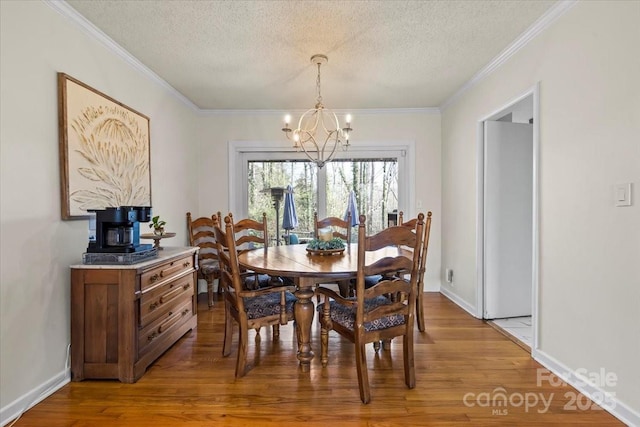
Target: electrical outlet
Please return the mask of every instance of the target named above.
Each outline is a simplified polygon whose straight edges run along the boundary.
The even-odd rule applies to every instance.
[[[452,283],[453,281],[453,270],[451,269],[446,269],[445,276],[446,282],[448,283]]]

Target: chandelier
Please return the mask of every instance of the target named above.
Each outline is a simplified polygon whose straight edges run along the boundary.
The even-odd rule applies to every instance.
[[[328,56],[318,54],[311,56],[311,63],[316,64],[318,69],[316,83],[317,95],[315,108],[307,110],[300,118],[296,129],[290,129],[291,116],[287,114],[283,130],[288,139],[293,141],[293,146],[296,150],[304,152],[306,156],[320,168],[332,160],[339,145],[345,151],[349,146],[349,134],[351,130],[351,116],[347,115],[345,119],[346,124],[344,128],[341,128],[336,114],[325,108],[322,102],[320,69],[322,64],[328,63]]]

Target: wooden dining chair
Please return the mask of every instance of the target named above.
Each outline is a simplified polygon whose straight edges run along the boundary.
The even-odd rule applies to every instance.
[[[269,237],[267,223],[266,213],[263,212],[261,222],[250,218],[244,218],[236,221],[233,225],[236,249],[238,253],[259,248],[267,248],[269,245]],[[255,289],[271,285],[275,282],[278,286],[282,284],[280,278],[272,278],[270,275],[254,273],[245,275],[244,282],[245,287],[249,289]],[[231,220],[235,222],[232,213],[227,214]]]
[[[421,332],[425,332],[425,320],[423,299],[424,289],[424,276],[426,269],[426,260],[427,256],[430,232],[432,216],[432,212],[429,211],[425,220],[423,242],[420,250],[420,254],[418,270],[416,301],[416,316],[418,328]],[[419,218],[414,218],[405,222],[403,220],[403,212],[400,210],[398,224],[405,227],[415,230]]]
[[[318,214],[314,211],[314,238],[318,239],[318,229],[329,227],[332,229],[333,237],[341,238],[347,244],[351,244],[351,214],[349,211],[347,221],[336,217],[327,217],[322,219],[318,219]]]
[[[244,275],[238,262],[238,254],[232,217],[226,216],[224,220],[224,230],[219,226],[214,227],[214,230],[221,267],[221,281],[224,288],[225,314],[225,332],[223,344],[223,357],[231,355],[231,347],[234,321],[239,325],[239,340],[235,376],[240,378],[246,374],[246,364],[248,349],[248,331],[253,328],[259,331],[262,326],[273,325],[273,340],[279,339],[279,325],[284,325],[294,319],[294,304],[296,299],[287,286],[272,287],[255,290],[247,290],[243,283]]]
[[[214,222],[211,217],[200,217],[193,220],[191,213],[187,211],[186,215],[189,240],[190,246],[195,246],[199,247],[198,256],[198,265],[199,267],[197,275],[198,279],[202,279],[207,282],[208,304],[210,308],[214,303],[214,281],[220,279],[220,271],[214,232]]]
[[[318,214],[314,211],[314,238],[319,239],[319,229],[329,227],[332,229],[333,238],[339,238],[345,241],[345,245],[349,245],[351,242],[351,213],[349,212],[347,216],[347,220],[344,220],[337,217],[327,217],[322,219],[318,219]],[[338,287],[341,295],[348,296],[351,291],[351,284],[349,280],[342,280],[337,282]]]
[[[413,349],[413,333],[418,269],[424,222],[424,214],[419,214],[415,232],[407,227],[391,227],[371,236],[366,236],[365,225],[366,217],[361,214],[358,232],[358,267],[356,283],[356,295],[354,299],[343,298],[331,289],[320,287],[317,291],[325,297],[318,309],[321,313],[321,361],[324,368],[328,363],[328,334],[332,329],[355,344],[355,358],[361,401],[367,404],[371,399],[366,360],[365,344],[393,338],[399,336],[403,336],[403,354],[405,382],[408,388],[415,388],[415,373]],[[386,258],[367,264],[367,254],[389,246],[397,246],[397,256]],[[369,288],[365,288],[365,276],[381,274],[384,279]],[[408,271],[406,275],[386,276],[389,272]],[[392,294],[396,298],[388,298]]]

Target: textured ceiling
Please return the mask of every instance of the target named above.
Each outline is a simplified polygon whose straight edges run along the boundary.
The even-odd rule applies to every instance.
[[[425,108],[439,106],[520,35],[556,2],[538,0],[532,1],[271,1],[67,0],[68,4],[201,109],[250,109],[279,110],[312,108],[315,102],[317,68],[308,61],[313,54],[326,54],[329,58],[328,64],[322,66],[322,94],[326,107],[336,109]]]

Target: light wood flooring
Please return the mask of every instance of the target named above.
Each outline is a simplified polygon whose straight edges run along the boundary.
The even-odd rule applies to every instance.
[[[555,387],[544,381],[537,386],[537,370],[542,368],[527,352],[481,320],[475,319],[438,293],[427,293],[425,297],[426,333],[415,332],[416,389],[409,390],[404,385],[401,338],[393,341],[391,349],[375,354],[371,345],[366,346],[373,402],[364,406],[359,399],[353,345],[334,333],[330,335],[329,367],[323,369],[320,363],[320,327],[315,317],[311,344],[316,354],[309,373],[300,373],[296,356],[296,342],[293,324],[281,327],[280,341],[272,342],[271,330],[261,330],[261,341],[254,341],[255,332],[250,334],[249,362],[252,366],[245,378],[234,379],[236,349],[227,359],[221,356],[224,310],[220,302],[209,311],[204,294],[199,300],[198,328],[188,333],[151,366],[136,384],[91,380],[70,383],[25,413],[15,426],[149,426],[153,427],[176,426],[379,426],[517,425],[521,426],[568,425],[618,426],[623,424],[607,412],[598,408],[583,410],[572,409],[571,398],[575,390],[568,386]],[[501,393],[511,402],[501,406],[490,401]],[[520,398],[528,399],[532,405],[527,409]],[[550,402],[548,408],[534,397]],[[237,350],[237,329],[233,344]]]

